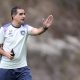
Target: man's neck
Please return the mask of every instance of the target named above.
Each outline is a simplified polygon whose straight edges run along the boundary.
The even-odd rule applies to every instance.
[[[13,21],[11,23],[13,27],[18,28],[22,27],[21,26],[21,24],[17,23],[19,22]]]

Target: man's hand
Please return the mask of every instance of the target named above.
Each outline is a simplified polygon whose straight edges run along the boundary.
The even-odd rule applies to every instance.
[[[10,55],[13,53],[9,52],[4,52],[4,54],[2,54],[8,58],[9,59],[11,60],[15,57]]]
[[[31,35],[35,35],[33,36],[38,35],[39,35],[46,31],[51,25],[53,21],[53,16],[51,15],[49,15],[47,19],[43,20],[43,21],[42,25],[43,23],[42,27],[38,28],[33,28],[31,32]]]
[[[49,25],[50,27],[53,21],[53,16],[51,15],[49,15],[48,18],[43,20],[43,26],[47,27],[48,29]]]
[[[14,54],[11,52],[7,52],[3,50],[3,44],[0,44],[0,55],[1,55],[5,56],[11,60],[15,57],[10,54]]]

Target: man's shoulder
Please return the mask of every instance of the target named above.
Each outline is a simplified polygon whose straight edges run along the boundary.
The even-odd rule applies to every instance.
[[[2,25],[4,32],[6,32],[8,28],[11,24],[9,23]]]
[[[24,23],[23,25],[22,23],[22,27],[26,29],[28,28],[28,24]]]
[[[3,28],[8,27],[12,24],[8,23],[7,24],[3,24],[2,26]]]

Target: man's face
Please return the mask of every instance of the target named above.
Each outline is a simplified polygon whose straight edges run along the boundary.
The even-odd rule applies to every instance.
[[[13,20],[14,20],[19,23],[21,24],[24,23],[25,17],[26,17],[24,9],[17,9],[17,14],[13,16]]]

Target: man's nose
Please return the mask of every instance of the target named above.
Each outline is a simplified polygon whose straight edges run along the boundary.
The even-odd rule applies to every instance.
[[[27,16],[23,15],[23,19],[24,18]]]

